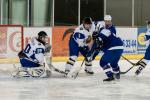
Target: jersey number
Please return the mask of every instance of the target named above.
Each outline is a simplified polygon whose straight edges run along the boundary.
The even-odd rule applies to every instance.
[[[25,53],[29,53],[29,52],[31,48],[30,44],[28,44],[25,49],[24,51]]]
[[[36,54],[43,53],[44,55],[44,49],[42,48],[37,48],[35,52]]]

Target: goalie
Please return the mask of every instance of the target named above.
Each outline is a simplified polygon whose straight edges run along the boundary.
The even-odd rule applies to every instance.
[[[51,72],[50,68],[45,66],[46,64],[45,58],[44,56],[46,53],[46,51],[50,51],[51,46],[46,45],[47,35],[44,31],[40,31],[42,32],[39,32],[37,38],[32,38],[30,43],[28,44],[27,44],[26,48],[18,53],[18,56],[20,60],[21,66],[19,69],[17,69],[14,76],[19,77],[49,77]]]

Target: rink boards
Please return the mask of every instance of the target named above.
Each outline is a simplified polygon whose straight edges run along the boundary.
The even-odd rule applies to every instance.
[[[48,42],[48,43],[52,45],[52,50],[51,52],[53,56],[52,57],[52,61],[66,61],[68,58],[68,44],[70,33],[68,34],[64,40],[62,40],[63,35],[66,30],[71,28],[75,28],[75,26],[73,27],[62,26],[58,27],[24,27],[23,29],[23,47],[30,41],[32,37],[35,37],[38,32],[41,31],[46,31],[49,37]],[[126,58],[131,59],[138,59],[142,58],[144,53],[145,53],[146,47],[146,42],[143,42],[144,35],[146,31],[146,28],[133,28],[121,27],[117,27],[117,36],[121,38],[123,40],[124,44],[124,54]],[[20,50],[20,48],[18,45],[22,40],[18,39],[17,35],[13,37],[15,38],[11,38],[11,41],[16,41],[14,42],[10,42],[11,44],[12,45],[7,45],[7,48],[10,48],[7,50],[7,54],[5,54],[6,56],[4,57],[4,53],[2,53],[0,51],[0,63],[5,63],[18,62],[17,55],[17,54]],[[78,60],[83,60],[83,57],[79,57]],[[98,57],[97,56],[96,60],[100,59],[100,57]],[[100,56],[103,54],[101,52]],[[7,41],[10,41],[9,38]],[[0,46],[1,48],[1,43]],[[11,48],[10,47],[8,46],[11,46]],[[12,48],[13,46],[13,49],[11,49]],[[10,32],[9,34],[11,34]],[[3,56],[1,55],[3,54]]]

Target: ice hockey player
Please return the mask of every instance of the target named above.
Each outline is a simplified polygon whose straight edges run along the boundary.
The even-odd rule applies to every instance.
[[[104,21],[99,21],[95,23],[96,25],[96,30],[99,31],[100,31],[104,28],[109,29],[112,33],[116,34],[116,29],[114,25],[112,23],[112,19],[111,15],[105,15],[104,17]]]
[[[65,72],[69,73],[71,70],[73,66],[76,61],[78,56],[79,56],[79,51],[84,57],[88,58],[87,57],[88,53],[90,49],[88,45],[88,43],[90,43],[92,39],[92,35],[95,30],[95,24],[93,23],[91,18],[89,17],[85,17],[83,20],[82,24],[75,29],[74,33],[70,36],[69,45],[69,59],[66,64],[65,71]],[[87,59],[85,61],[85,72],[89,74],[94,74],[93,70],[92,69],[92,63],[91,61],[87,61],[89,60]]]
[[[116,79],[120,79],[120,69],[118,65],[119,60],[123,52],[123,44],[122,40],[118,37],[115,36],[114,33],[109,30],[110,29],[103,28],[102,30],[97,33],[98,32],[94,32],[93,34],[93,38],[100,50],[104,52],[104,53],[101,58],[100,61],[100,65],[103,69],[104,70],[107,77],[107,78],[102,81],[111,81]]]
[[[94,32],[101,32],[101,30],[106,29],[110,30],[112,34],[116,36],[116,29],[114,25],[112,23],[112,19],[111,15],[105,15],[104,17],[104,21],[99,21],[95,23],[96,25],[96,31]],[[98,55],[100,51],[98,47],[97,49],[97,45],[95,42],[92,47],[92,49],[96,48],[95,53],[93,55],[92,59],[94,60],[97,55]]]
[[[135,73],[137,75],[139,75],[141,72],[146,66],[150,60],[150,44],[146,50],[145,55],[143,59],[137,63],[138,67],[138,68]],[[150,21],[148,21],[147,24],[147,31],[144,38],[144,41],[149,41],[150,39]]]
[[[18,56],[20,60],[21,66],[22,67],[16,70],[16,75],[13,76],[20,77],[49,77],[50,73],[51,73],[50,69],[49,69],[44,65],[46,64],[44,60],[44,56],[46,52],[46,49],[49,53],[50,49],[50,48],[51,47],[46,45],[46,41],[48,37],[47,38],[47,33],[43,31],[40,31],[38,34],[37,38],[32,38],[31,42],[25,47],[25,49],[18,53]]]

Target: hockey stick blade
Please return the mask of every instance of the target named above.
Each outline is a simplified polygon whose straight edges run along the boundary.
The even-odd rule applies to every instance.
[[[76,79],[82,67],[84,62],[85,62],[85,57],[84,60],[83,60],[81,65],[79,69],[77,70],[75,70],[77,71],[73,73],[72,78]]]
[[[53,69],[55,71],[62,74],[66,75],[69,74],[61,70],[56,68],[51,64],[48,66]]]
[[[83,60],[81,65],[79,69],[75,72],[74,73],[72,76],[72,78],[76,79],[79,74],[80,71],[82,67],[84,62],[85,62],[86,58],[83,59],[85,60]],[[90,60],[91,60],[93,56],[96,51],[93,51],[92,56],[91,54]],[[87,55],[86,54],[86,56],[87,56]]]
[[[72,76],[72,78],[76,79],[79,73],[78,71],[76,74],[75,72]]]
[[[120,74],[125,74],[131,70],[131,69],[135,67],[135,65],[134,65],[127,70],[123,72],[120,71]]]
[[[144,58],[142,58],[136,63],[131,64],[134,65],[127,70],[123,72],[120,71],[120,74],[126,74],[128,72],[133,68],[138,65],[138,63]]]

